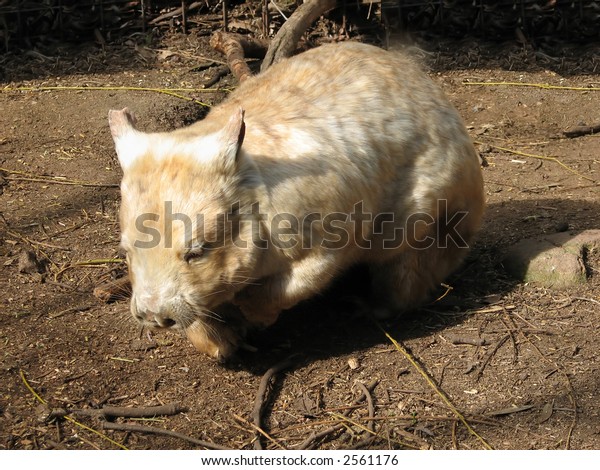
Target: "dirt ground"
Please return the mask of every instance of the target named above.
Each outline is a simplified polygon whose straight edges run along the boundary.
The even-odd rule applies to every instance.
[[[407,49],[420,60],[458,108],[488,165],[483,168],[488,206],[483,229],[465,265],[446,282],[454,289],[443,300],[380,327],[354,312],[347,296],[364,290],[362,273],[352,273],[327,293],[284,314],[275,326],[250,338],[258,352],[245,352],[231,364],[222,366],[197,353],[186,339],[170,331],[141,336],[124,300],[105,305],[92,295],[93,286],[122,274],[124,265],[115,261],[118,243],[119,170],[107,124],[108,109],[130,106],[145,130],[167,130],[187,124],[205,115],[204,106],[156,91],[123,90],[118,87],[198,88],[213,75],[215,67],[200,70],[208,60],[224,60],[208,46],[208,35],[166,34],[148,43],[139,38],[100,48],[89,44],[66,49],[52,58],[35,55],[4,55],[0,100],[0,266],[0,449],[118,449],[184,449],[204,447],[173,436],[101,429],[104,421],[152,426],[230,448],[251,449],[256,436],[251,417],[262,376],[270,368],[291,356],[289,367],[276,373],[268,390],[263,416],[264,448],[348,449],[358,447],[374,449],[600,449],[600,255],[587,252],[588,283],[564,292],[511,280],[501,264],[506,248],[524,238],[567,230],[573,233],[600,226],[600,142],[596,136],[562,139],[560,131],[579,124],[597,124],[600,80],[595,74],[599,49],[581,48],[566,62],[552,60],[509,43],[492,49],[472,48],[473,43],[445,44],[424,43]],[[179,403],[185,411],[147,420],[69,415],[71,419],[47,419],[43,399],[51,409],[90,410],[106,406],[137,407]],[[229,75],[208,91],[180,92],[208,105],[220,102],[235,82]],[[511,85],[473,85],[469,82],[545,83],[590,90],[551,89]],[[42,266],[28,266],[23,257],[31,251]],[[373,409],[361,398],[361,384],[368,387]],[[112,441],[79,426],[76,422],[97,430]],[[14,90],[18,87],[35,87],[36,91]]]

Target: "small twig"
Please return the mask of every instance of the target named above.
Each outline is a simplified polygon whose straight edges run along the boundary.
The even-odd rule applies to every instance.
[[[173,437],[213,450],[232,450],[230,448],[213,443],[193,438],[177,432],[153,427],[133,424],[128,424],[107,422],[103,422],[101,427],[105,430],[109,430],[129,432],[134,432],[149,433]]]
[[[447,284],[443,283],[439,284],[446,289],[444,293],[442,294],[431,303],[435,303],[440,301],[446,297],[454,288],[451,286]]]
[[[6,180],[9,181],[16,181],[33,182],[50,184],[65,185],[73,185],[87,187],[119,188],[119,184],[106,184],[89,182],[79,181],[57,180],[53,179],[39,178],[17,177],[7,177]]]
[[[356,382],[365,397],[366,397],[368,410],[368,415],[371,420],[368,427],[373,433],[374,430],[374,424],[372,420],[374,418],[375,410],[373,400],[371,393],[367,387],[361,382]]]
[[[573,299],[578,300],[594,303],[600,305],[600,301],[594,299],[581,297],[572,297]]]
[[[153,25],[159,23],[164,20],[177,16],[183,13],[183,7],[180,7],[159,16],[155,18],[148,22],[148,24]],[[187,6],[187,11],[190,12],[201,7],[206,4],[204,1],[197,1],[199,2],[194,2]]]
[[[487,413],[484,415],[490,417],[503,416],[511,414],[529,410],[535,406],[533,405],[525,405],[521,406],[515,406]]]
[[[589,126],[576,126],[565,131],[563,131],[563,135],[569,138],[573,138],[586,135],[595,134],[600,132],[600,124]]]
[[[74,250],[72,248],[55,245],[30,239],[26,237],[22,237],[29,243],[32,245],[38,245],[47,248],[65,251],[70,251]]]
[[[89,373],[94,369],[91,368],[89,369],[84,371],[78,374],[71,376],[67,377],[63,380],[65,384],[79,379],[83,377]]]
[[[566,170],[580,177],[592,182],[596,183],[596,180],[586,176],[574,169],[568,166],[562,162],[556,157],[551,157],[533,154],[523,152],[514,150],[507,148],[494,145],[490,144],[486,144],[491,147],[499,150],[513,154],[519,155],[525,157],[533,158],[543,160],[552,161],[558,164]],[[483,142],[478,141],[474,142],[481,145],[484,144]]]
[[[351,419],[347,416],[335,413],[330,413],[334,416],[343,421],[339,425],[350,429],[349,424],[363,430],[372,435],[371,438],[374,438],[378,437],[376,433],[360,423],[356,419]],[[394,431],[410,440],[416,440],[416,436],[400,429],[397,429]],[[395,443],[402,447],[410,448],[414,449],[416,447],[414,445],[394,439],[390,439],[390,441]],[[366,441],[370,438],[366,438],[353,446],[349,449],[357,449],[369,443]],[[418,445],[426,444],[423,440]]]
[[[398,351],[402,353],[403,355],[424,378],[430,386],[443,401],[458,418],[472,435],[479,440],[486,449],[492,450],[493,448],[487,441],[474,430],[463,415],[452,403],[448,396],[438,386],[426,371],[409,352],[384,329],[378,322],[374,320],[376,325],[392,343]]]
[[[514,319],[509,315],[505,313],[506,319],[500,318],[501,321],[504,325],[508,334],[510,335],[510,339],[513,347],[513,364],[516,364],[518,360],[518,351],[517,342],[514,335],[514,331],[520,330],[520,327],[516,323]],[[510,325],[506,323],[510,323]]]
[[[473,86],[503,86],[526,87],[530,87],[546,89],[560,90],[583,91],[600,91],[600,88],[583,87],[579,87],[561,86],[539,83],[532,83],[510,82],[463,82],[462,85]]]
[[[565,450],[570,449],[571,440],[577,421],[578,417],[577,404],[573,387],[569,375],[556,363],[546,357],[534,342],[532,342],[528,336],[522,333],[524,340],[538,353],[542,360],[554,367],[564,378],[568,389],[568,395],[567,395],[572,406],[573,417],[567,435],[565,445]]]
[[[128,448],[105,435],[100,432],[81,423],[69,416],[65,416],[65,420],[66,420],[81,428],[91,432],[106,440],[116,446],[124,450],[128,450]],[[20,374],[22,381],[26,387],[35,398],[38,401],[42,404],[47,406],[47,402],[34,390],[28,382],[23,371],[20,369]]]
[[[531,187],[527,188],[524,188],[520,191],[525,192],[531,192],[543,190],[546,190],[554,188],[558,188],[562,185],[559,183],[549,183],[545,185]]]
[[[49,316],[50,318],[55,319],[60,317],[66,314],[76,312],[83,312],[88,310],[92,308],[92,306],[90,305],[81,305],[79,306],[71,307],[63,310],[56,313],[50,313]]]
[[[193,93],[212,92],[220,90],[206,89],[178,88],[168,89],[141,87],[117,86],[43,86],[41,87],[8,87],[0,88],[0,93],[5,92],[9,92],[28,91],[33,92],[56,91],[129,91],[152,92],[164,94],[178,98],[186,101],[190,101],[205,107],[211,106],[198,100],[179,94],[182,92]]]
[[[183,34],[187,34],[188,30],[187,25],[187,9],[186,0],[181,0],[181,6],[182,24]],[[196,3],[200,3],[202,2],[198,2]]]
[[[227,1],[223,1],[222,4],[222,8],[223,26],[223,30],[227,32],[229,28],[228,16],[228,12]]]
[[[374,418],[375,410],[373,401],[371,393],[365,385],[361,382],[356,381],[357,384],[366,398],[367,402],[368,412],[368,416],[369,420],[367,426],[368,431],[371,435],[366,437],[362,439],[351,448],[353,449],[359,449],[365,447],[369,445],[375,440],[377,436],[374,429]]]
[[[5,178],[8,181],[18,181],[39,182],[51,184],[69,185],[73,185],[89,187],[97,187],[116,188],[120,186],[115,183],[109,183],[109,184],[68,179],[63,177],[49,176],[41,176],[17,170],[13,170],[5,168],[0,168],[0,172],[6,173],[10,175],[20,175],[18,176],[9,176]]]
[[[454,450],[458,450],[457,432],[458,422],[459,421],[454,421],[452,424],[452,434],[451,432],[453,448]]]
[[[297,448],[299,450],[306,450],[311,448],[312,444],[316,441],[337,431],[345,427],[344,423],[339,423],[317,433],[313,433],[300,444]],[[340,414],[345,417],[348,416],[353,409],[353,406],[358,404],[367,398],[363,391],[358,398],[352,402],[352,407]],[[375,380],[366,386],[367,390],[371,391],[375,388],[379,381]]]
[[[477,313],[475,314],[493,313],[502,312],[506,310],[515,310],[517,306],[513,305],[496,305],[487,308],[483,308],[474,310],[469,310],[465,313]]]
[[[247,425],[251,427],[255,431],[259,433],[274,444],[281,450],[288,450],[283,446],[276,440],[270,435],[262,429],[253,423],[238,415],[233,412],[233,417],[242,423]],[[254,435],[254,442],[258,441],[258,436]],[[262,446],[261,449],[257,449],[262,451]]]
[[[222,66],[218,67],[214,74],[207,82],[203,84],[203,87],[208,88],[214,86],[218,81],[229,73],[229,67],[227,66]]]
[[[506,334],[488,351],[483,360],[480,366],[478,367],[476,375],[476,380],[479,380],[481,377],[485,368],[493,356],[498,350],[511,336],[510,334]]]
[[[455,345],[459,345],[464,344],[476,346],[483,346],[488,344],[488,341],[486,339],[478,337],[473,337],[460,335],[456,335],[451,333],[446,333],[443,337],[449,342]]]
[[[270,0],[270,5],[271,3],[274,7],[283,18],[286,22],[288,19],[288,18],[278,5],[272,0]]]
[[[82,261],[69,264],[59,269],[54,275],[54,280],[57,281],[62,274],[68,270],[73,269],[80,267],[98,267],[102,266],[106,264],[121,264],[125,263],[125,260],[118,258],[108,258],[106,259],[98,259]]]
[[[256,396],[253,409],[251,416],[253,422],[257,429],[262,431],[262,424],[261,426],[263,408],[267,398],[267,389],[272,378],[279,372],[290,367],[292,358],[290,357],[275,365],[266,371],[261,380],[259,386]],[[261,451],[262,447],[258,435],[254,443],[254,448]]]

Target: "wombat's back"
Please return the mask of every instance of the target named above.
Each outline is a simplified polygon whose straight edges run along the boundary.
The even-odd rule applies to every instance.
[[[246,133],[243,148],[263,170],[263,177],[275,187],[280,180],[287,179],[286,195],[291,194],[290,174],[298,173],[297,184],[307,201],[322,211],[349,210],[354,202],[362,199],[371,211],[432,211],[433,200],[443,196],[457,198],[457,208],[469,205],[469,200],[481,205],[481,177],[478,159],[460,116],[441,91],[409,57],[353,41],[321,46],[285,60],[241,84],[226,101],[213,109],[206,119],[183,131],[197,133],[215,132],[223,127],[233,112],[240,107],[245,110]],[[314,190],[317,199],[309,200],[313,183],[330,190]],[[277,208],[296,213],[298,208],[282,204]],[[461,195],[449,194],[457,189],[458,180],[462,180]],[[318,174],[328,175],[319,181]]]

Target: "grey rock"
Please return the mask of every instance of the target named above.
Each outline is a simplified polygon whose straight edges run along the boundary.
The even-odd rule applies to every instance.
[[[586,283],[588,270],[585,265],[585,251],[600,247],[600,230],[586,230],[579,233],[565,232],[548,235],[537,238],[523,240],[509,248],[503,262],[505,269],[514,277],[525,282],[532,282],[549,288],[564,289],[581,284]]]

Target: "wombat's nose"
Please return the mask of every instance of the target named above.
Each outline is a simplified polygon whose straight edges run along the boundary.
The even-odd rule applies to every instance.
[[[176,320],[175,320],[169,316],[162,313],[157,313],[159,314],[154,314],[154,320],[157,325],[162,328],[168,328],[176,326],[177,324]]]
[[[162,328],[168,328],[177,326],[177,321],[172,318],[169,313],[164,311],[154,312],[150,310],[144,310],[136,309],[135,316],[138,321],[144,324],[151,324],[157,327]]]

